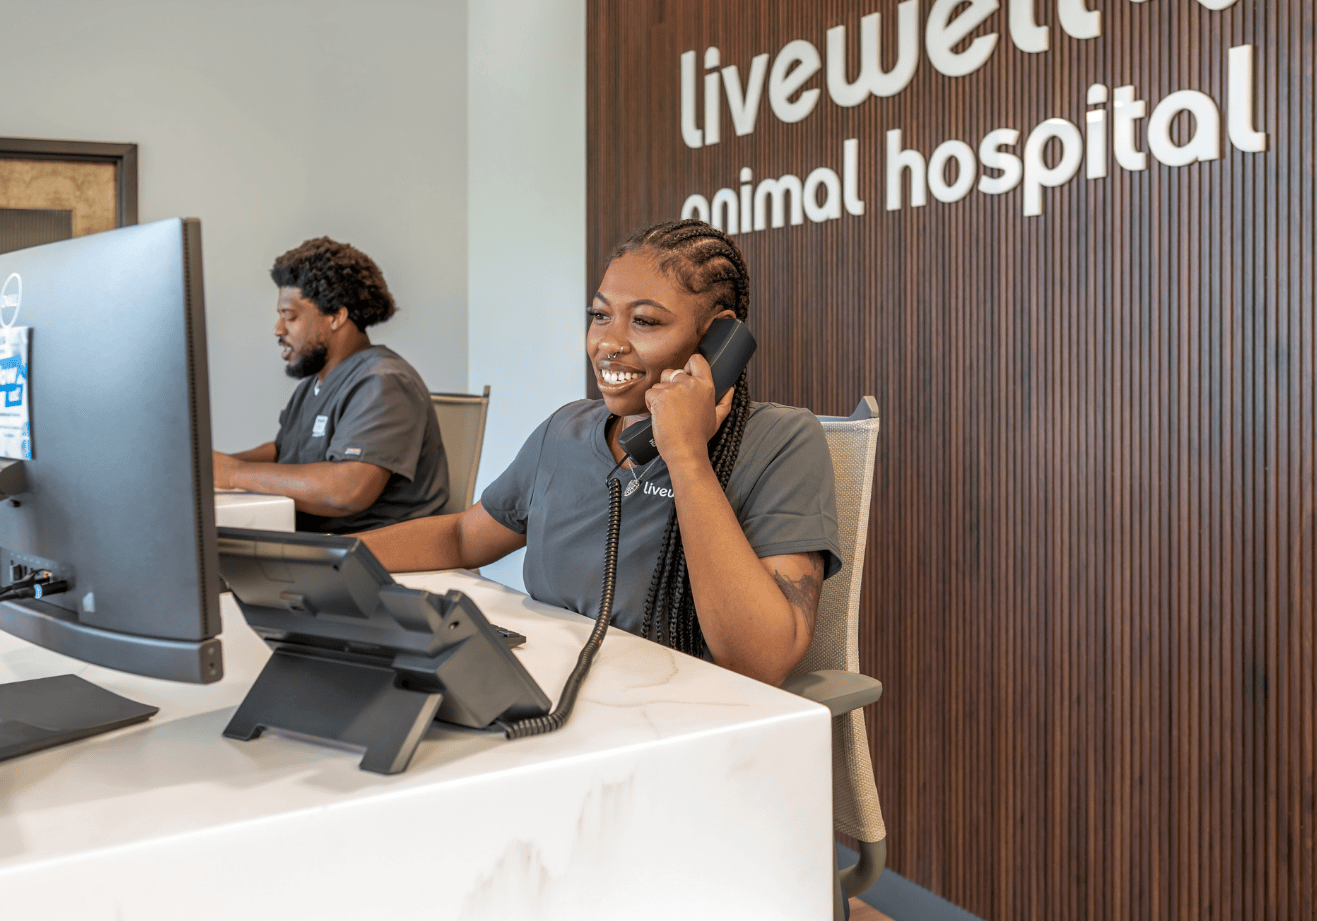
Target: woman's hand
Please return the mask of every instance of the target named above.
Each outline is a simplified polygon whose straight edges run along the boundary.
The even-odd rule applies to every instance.
[[[706,359],[697,352],[692,355],[683,369],[662,371],[661,382],[649,388],[645,396],[646,405],[651,415],[656,446],[669,467],[692,460],[708,458],[708,444],[730,412],[734,391],[733,387],[716,403],[711,371]]]

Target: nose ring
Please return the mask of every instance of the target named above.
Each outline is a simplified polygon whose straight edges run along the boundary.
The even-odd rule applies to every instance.
[[[618,352],[614,352],[605,356],[609,360],[613,360],[617,358],[618,354],[620,354],[620,349]]]

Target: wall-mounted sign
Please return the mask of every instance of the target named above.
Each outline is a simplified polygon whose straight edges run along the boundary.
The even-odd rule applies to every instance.
[[[1255,46],[1244,44],[1226,50],[1228,78],[1225,100],[1187,86],[1151,102],[1118,76],[1094,74],[1086,94],[1073,108],[1088,105],[1083,117],[1072,120],[1059,113],[1031,126],[1001,125],[976,138],[947,138],[928,151],[907,145],[902,125],[886,126],[881,149],[864,149],[859,138],[840,139],[842,174],[827,165],[803,164],[795,171],[757,179],[754,165],[743,165],[733,181],[711,193],[695,191],[684,200],[682,217],[698,217],[734,234],[864,215],[870,206],[861,190],[861,172],[878,177],[882,207],[889,212],[926,206],[930,197],[951,204],[971,194],[1001,195],[1022,186],[1022,214],[1036,217],[1044,212],[1045,190],[1070,182],[1081,170],[1090,181],[1107,177],[1112,158],[1120,169],[1136,172],[1148,169],[1149,157],[1174,168],[1221,158],[1225,142],[1246,153],[1266,151],[1269,136],[1255,127]],[[827,29],[822,52],[809,38],[792,38],[773,53],[756,53],[748,61],[724,63],[718,46],[704,48],[702,76],[694,49],[680,54],[680,134],[685,146],[696,150],[722,144],[727,120],[735,137],[752,135],[764,115],[785,124],[802,123],[825,103],[848,109],[905,92],[920,65],[932,67],[943,79],[959,80],[978,72],[996,53],[1002,36],[991,29],[1002,5],[996,0],[934,0],[924,17],[919,0],[903,0],[885,25],[896,27],[884,46],[884,16],[877,12],[859,17],[859,60],[847,56],[847,23]],[[1036,22],[1036,0],[1011,0],[1005,15],[1014,47],[1029,54],[1043,54],[1051,47],[1051,29]],[[1079,0],[1055,0],[1058,26],[1070,38],[1087,41],[1102,37],[1102,14]],[[1232,6],[1236,0],[1196,0],[1214,12]]]

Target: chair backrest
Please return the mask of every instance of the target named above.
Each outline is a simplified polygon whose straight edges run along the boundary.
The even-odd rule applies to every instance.
[[[475,487],[482,448],[489,400],[490,388],[487,384],[481,394],[445,393],[430,393],[432,406],[438,420],[443,444],[447,458],[449,475],[449,499],[439,514],[449,514],[463,511],[473,505]]]
[[[824,582],[817,611],[814,637],[809,651],[792,675],[824,670],[859,671],[859,616],[861,587],[879,429],[876,399],[865,395],[850,417],[820,417],[832,458],[836,488],[837,513],[843,565],[839,572]],[[861,708],[833,719],[833,797],[834,827],[860,842],[884,841],[886,833],[876,789]]]
[[[876,403],[872,396],[864,396],[851,417],[820,417],[832,458],[836,489],[837,513],[843,568],[824,583],[820,599],[813,642],[808,653],[796,671],[805,672],[827,669],[859,671],[858,625],[860,593],[879,426]]]

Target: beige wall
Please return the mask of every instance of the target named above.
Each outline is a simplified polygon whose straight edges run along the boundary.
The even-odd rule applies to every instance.
[[[283,0],[225,2],[129,0],[108,4],[63,0],[23,3],[4,0],[4,91],[0,109],[0,135],[138,143],[141,223],[183,214],[202,218],[215,447],[239,450],[270,439],[293,382],[284,376],[272,338],[275,293],[267,271],[276,254],[321,233],[355,244],[379,262],[402,311],[372,335],[407,356],[434,390],[461,390],[467,382],[466,265],[466,2],[338,3]]]
[[[482,489],[505,468],[535,426],[559,405],[584,396],[585,218],[585,0],[500,0],[470,3],[469,76],[469,270],[470,388],[491,385],[491,409],[477,490]],[[521,553],[481,571],[508,584],[521,587]]]
[[[356,244],[379,262],[402,310],[372,335],[413,361],[432,390],[493,389],[479,489],[505,468],[533,427],[554,408],[583,394],[581,345],[585,255],[585,0],[390,0],[382,2],[127,0],[112,5],[66,0],[30,4],[1,0],[6,42],[0,135],[138,143],[141,223],[178,215],[201,217],[203,224],[214,444],[219,450],[240,450],[271,438],[293,382],[284,376],[272,339],[274,292],[267,270],[275,255],[311,236],[325,234]],[[511,584],[520,585],[520,556],[489,570]]]

